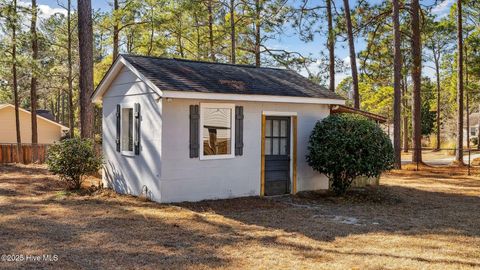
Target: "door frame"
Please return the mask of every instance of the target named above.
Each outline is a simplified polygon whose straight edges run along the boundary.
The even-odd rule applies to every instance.
[[[260,196],[265,196],[265,134],[266,120],[267,116],[283,116],[290,117],[290,152],[292,157],[290,160],[290,194],[296,194],[297,190],[297,129],[298,121],[297,112],[287,112],[267,111],[263,111],[261,118],[261,165],[260,188]]]

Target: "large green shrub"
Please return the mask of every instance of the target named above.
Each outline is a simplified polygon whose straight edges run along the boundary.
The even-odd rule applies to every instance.
[[[93,142],[91,140],[76,138],[72,138],[63,140],[49,147],[48,152],[47,163],[49,171],[60,176],[61,179],[66,182],[68,188],[75,189],[79,189],[86,175],[87,175],[97,172],[100,168],[102,164],[101,158],[96,155]]]
[[[330,179],[332,190],[338,195],[343,195],[350,186],[353,180],[359,176],[374,177],[378,177],[382,172],[393,168],[394,157],[393,148],[390,140],[377,124],[372,121],[360,116],[342,114],[340,115],[332,115],[318,122],[311,134],[308,148],[307,161],[310,166],[315,170],[326,175]]]

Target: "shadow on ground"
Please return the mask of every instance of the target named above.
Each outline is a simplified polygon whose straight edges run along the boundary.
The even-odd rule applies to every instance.
[[[341,199],[313,193],[302,196],[290,196],[270,198],[255,197],[170,205],[162,205],[127,196],[120,196],[108,191],[98,192],[91,195],[65,194],[61,184],[42,167],[0,166],[0,254],[59,254],[59,262],[42,262],[41,267],[68,268],[150,268],[249,268],[261,265],[275,267],[276,263],[284,261],[287,268],[295,266],[313,267],[319,263],[330,268],[354,267],[362,261],[368,266],[385,266],[394,263],[408,267],[480,267],[478,252],[480,245],[480,211],[476,211],[480,203],[480,180],[458,176],[449,178],[437,173],[421,174],[397,172],[384,177],[386,185],[352,191],[348,197]],[[1,268],[38,267],[38,262],[0,263]]]

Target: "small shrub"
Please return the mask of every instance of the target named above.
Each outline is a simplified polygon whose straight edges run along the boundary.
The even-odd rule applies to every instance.
[[[373,177],[378,177],[382,172],[393,168],[394,157],[393,148],[390,140],[377,124],[363,117],[345,114],[343,115],[332,115],[317,123],[310,137],[308,149],[308,153],[306,158],[309,165],[315,170],[326,175],[332,183],[331,187],[336,195],[343,195],[348,189],[354,179],[360,176]]]
[[[474,146],[478,145],[478,137],[472,137],[471,139],[470,137],[470,142],[474,145],[476,145]]]
[[[101,158],[96,155],[93,142],[91,140],[76,138],[72,138],[63,140],[51,146],[48,151],[47,163],[49,171],[60,176],[61,180],[66,182],[68,188],[73,189],[79,189],[86,175],[87,175],[97,172],[100,168],[102,164]]]

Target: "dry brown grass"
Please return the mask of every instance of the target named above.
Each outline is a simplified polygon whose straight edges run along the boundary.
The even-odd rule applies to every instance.
[[[134,197],[117,195],[109,191],[98,191],[87,195],[63,192],[60,183],[42,167],[0,166],[0,254],[58,254],[58,262],[26,263],[0,262],[0,268],[112,269],[209,268],[246,268],[275,269],[279,268],[336,269],[469,269],[480,268],[480,180],[476,177],[466,177],[460,169],[452,172],[448,169],[433,168],[427,172],[395,171],[382,176],[380,187],[352,191],[347,198],[332,198],[324,194],[308,193],[302,196],[267,198],[250,198],[165,205],[142,201]]]

